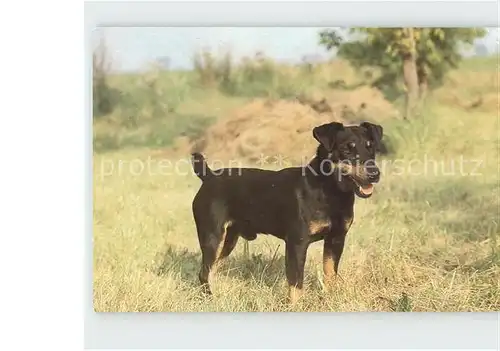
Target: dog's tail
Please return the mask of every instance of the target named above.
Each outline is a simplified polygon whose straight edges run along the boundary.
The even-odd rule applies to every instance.
[[[191,154],[192,166],[195,174],[203,181],[205,181],[211,178],[215,175],[210,168],[209,168],[203,155],[199,153],[193,153]]]

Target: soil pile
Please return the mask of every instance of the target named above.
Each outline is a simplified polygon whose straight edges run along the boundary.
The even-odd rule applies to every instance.
[[[319,94],[307,96],[299,96],[294,100],[284,100],[256,99],[233,112],[210,127],[203,136],[190,145],[190,152],[196,151],[204,153],[209,161],[216,159],[225,163],[230,160],[247,161],[251,163],[264,161],[268,163],[280,162],[281,167],[306,163],[314,154],[318,144],[312,135],[312,131],[315,126],[334,121],[346,124],[357,124],[363,121],[381,122],[383,119],[397,116],[397,112],[393,106],[383,98],[379,92],[366,86],[351,91],[333,90],[325,94]],[[179,144],[183,149],[187,147],[185,140]]]
[[[194,149],[205,153],[209,159],[232,160],[246,160],[250,162],[257,162],[264,157],[272,158],[285,157],[290,164],[296,164],[304,161],[304,157],[309,158],[314,154],[317,142],[312,135],[312,129],[321,124],[341,120],[333,117],[331,113],[319,113],[310,106],[294,101],[258,99],[244,106],[232,115],[223,119],[208,129],[204,137],[195,144]]]

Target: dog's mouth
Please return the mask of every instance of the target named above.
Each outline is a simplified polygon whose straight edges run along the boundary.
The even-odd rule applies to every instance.
[[[366,199],[373,195],[374,187],[374,183],[370,182],[366,177],[360,175],[358,170],[354,167],[348,164],[340,164],[340,169],[343,173],[343,176],[347,176],[353,182],[354,188],[355,193],[358,197]]]
[[[352,177],[351,178],[355,185],[355,193],[358,197],[363,198],[368,198],[372,195],[374,190],[374,186],[372,183],[362,184]]]
[[[357,186],[355,190],[356,195],[362,198],[368,198],[372,195],[374,188],[373,184],[366,185],[364,186],[360,186],[356,184]]]

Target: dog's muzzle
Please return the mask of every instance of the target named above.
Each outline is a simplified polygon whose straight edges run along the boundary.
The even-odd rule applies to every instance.
[[[366,169],[366,173],[368,177],[368,180],[372,183],[376,183],[379,181],[380,177],[380,173],[379,169],[375,166],[370,166],[372,167],[365,167]]]
[[[355,191],[356,195],[362,198],[367,198],[371,196],[374,190],[374,184],[380,180],[380,172],[377,166],[373,165],[365,165],[361,173],[357,173],[351,174],[351,178],[354,182],[356,186]]]
[[[362,186],[356,184],[357,186],[355,189],[355,191],[356,195],[362,198],[367,198],[371,196],[373,192],[374,188],[373,184],[370,184]]]

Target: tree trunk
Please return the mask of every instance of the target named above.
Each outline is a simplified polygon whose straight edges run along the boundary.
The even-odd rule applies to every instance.
[[[406,89],[406,108],[405,119],[410,119],[413,115],[416,106],[418,102],[419,92],[419,85],[417,72],[416,57],[416,53],[414,37],[413,28],[405,28],[406,34],[409,41],[409,48],[407,52],[403,54],[403,72]]]
[[[428,79],[427,75],[423,69],[418,69],[417,75],[418,79],[419,87],[419,105],[421,106],[425,104],[425,100],[427,96],[428,86]]]

